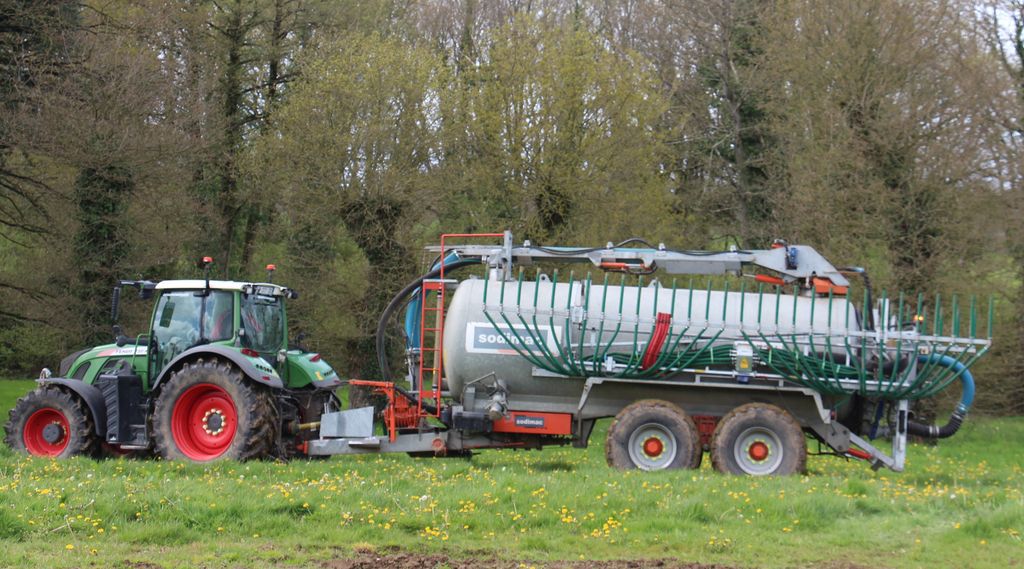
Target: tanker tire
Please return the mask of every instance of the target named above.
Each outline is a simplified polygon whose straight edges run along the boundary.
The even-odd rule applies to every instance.
[[[807,456],[806,438],[800,426],[791,414],[776,406],[762,403],[750,403],[738,407],[722,418],[712,436],[710,447],[712,464],[715,469],[726,474],[759,476],[763,475],[784,476],[805,472]]]
[[[605,448],[607,461],[610,466],[620,469],[660,470],[665,469],[694,469],[700,466],[703,454],[698,430],[694,422],[676,405],[660,400],[641,400],[631,404],[618,413],[609,427]]]
[[[157,397],[152,418],[156,454],[168,460],[182,460],[201,462],[228,459],[241,461],[274,457],[280,446],[280,423],[270,390],[246,378],[235,366],[218,359],[199,359],[174,372]],[[211,429],[214,436],[220,428],[235,429],[232,437],[224,440],[206,439],[197,431]],[[186,419],[196,417],[204,408],[221,417],[216,423]]]
[[[41,386],[18,400],[14,408],[9,411],[9,419],[5,425],[5,442],[13,450],[31,455],[64,458],[77,455],[92,457],[96,455],[99,443],[95,433],[93,417],[80,397],[56,386]],[[59,424],[60,440],[51,443],[42,438],[42,430],[49,424]],[[26,426],[34,432],[26,433]]]

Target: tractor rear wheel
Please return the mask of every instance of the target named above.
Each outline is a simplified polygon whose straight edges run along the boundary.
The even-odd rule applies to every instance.
[[[807,453],[805,436],[799,424],[789,413],[773,405],[761,403],[749,403],[735,409],[721,419],[712,437],[711,446],[712,465],[720,472],[741,475],[777,475],[782,476],[805,472]]]
[[[606,441],[606,457],[609,465],[621,469],[659,470],[673,468],[699,468],[703,451],[696,425],[678,406],[662,400],[642,400],[633,403],[622,410],[614,419],[609,429]]]
[[[153,427],[157,452],[166,459],[205,462],[220,459],[248,460],[273,456],[279,447],[280,430],[278,416],[269,390],[248,381],[238,369],[225,361],[200,359],[185,365],[172,375],[157,397],[153,417]]]
[[[6,442],[12,449],[36,456],[64,458],[76,455],[94,455],[98,446],[98,438],[95,433],[93,417],[79,397],[57,387],[42,386],[21,398],[10,412],[8,421],[5,426]]]

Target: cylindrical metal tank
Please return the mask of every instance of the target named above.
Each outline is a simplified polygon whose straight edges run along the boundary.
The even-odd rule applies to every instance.
[[[597,375],[609,346],[618,353],[641,354],[653,334],[658,313],[671,314],[671,332],[684,335],[683,344],[696,337],[700,342],[724,345],[757,340],[763,332],[770,337],[818,334],[835,335],[860,328],[854,307],[845,297],[815,298],[790,294],[725,292],[716,290],[672,289],[653,284],[642,287],[591,284],[587,282],[561,283],[472,279],[460,282],[446,311],[444,337],[444,366],[451,394],[458,400],[466,383],[493,373],[506,382],[511,392],[564,397],[579,393],[579,384],[533,374],[537,363],[576,361],[575,371],[568,376]],[[589,365],[577,365],[590,357]],[[523,352],[533,355],[533,363]]]

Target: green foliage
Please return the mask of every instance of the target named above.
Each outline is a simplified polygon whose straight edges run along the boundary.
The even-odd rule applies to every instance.
[[[106,166],[99,169],[89,168],[83,169],[75,185],[75,199],[78,218],[79,230],[75,237],[73,249],[78,268],[76,294],[87,331],[86,341],[96,343],[109,335],[110,313],[96,300],[108,293],[113,283],[120,277],[124,262],[129,252],[128,236],[132,230],[125,215],[131,196],[133,185],[131,174],[123,169],[113,166]]]
[[[993,235],[976,230],[971,216],[987,210],[981,198],[991,182],[984,173],[987,106],[971,86],[983,82],[984,62],[971,53],[978,47],[953,31],[961,24],[955,11],[897,3],[882,11],[865,9],[872,1],[825,5],[799,1],[788,4],[772,23],[766,73],[786,83],[773,88],[770,103],[778,145],[774,152],[775,169],[789,186],[786,207],[778,208],[780,226],[802,241],[814,242],[825,253],[878,267],[878,286],[914,292],[936,290],[951,262],[990,244]],[[917,50],[904,49],[907,37],[921,37]],[[876,255],[863,255],[866,248]]]
[[[663,151],[662,140],[649,128],[666,108],[645,62],[635,54],[617,54],[592,33],[571,26],[550,26],[523,16],[496,30],[474,66],[463,66],[442,102],[442,136],[446,158],[437,181],[444,204],[440,223],[449,231],[489,231],[509,227],[518,235],[546,244],[600,233],[604,239],[630,231],[659,213],[664,185],[656,174]]]
[[[274,121],[275,134],[261,138],[249,158],[251,177],[264,195],[277,195],[277,235],[285,240],[285,255],[302,263],[299,275],[308,283],[323,283],[329,292],[313,300],[343,300],[310,305],[307,321],[318,323],[345,321],[345,329],[318,328],[312,333],[355,342],[342,360],[353,375],[370,376],[376,363],[367,342],[375,328],[377,316],[391,296],[414,271],[407,228],[432,204],[424,190],[426,175],[436,157],[436,128],[428,103],[441,90],[443,70],[430,50],[410,49],[402,43],[377,36],[354,35],[324,45],[309,60],[305,79],[296,85]],[[334,286],[340,277],[350,284],[342,287]],[[368,270],[373,273],[373,285],[367,282]]]
[[[61,331],[55,328],[41,326],[36,323],[25,323],[0,329],[0,369],[15,370],[23,370],[26,375],[36,375],[44,366],[54,370],[63,356],[57,350],[64,349],[65,344],[61,337]]]
[[[288,303],[288,315],[291,337],[306,336],[301,344],[308,349],[320,352],[345,378],[360,360],[353,361],[352,356],[344,347],[350,342],[367,334],[366,323],[359,320],[364,308],[363,297],[370,284],[369,266],[364,253],[340,225],[320,225],[299,220],[300,227],[280,227],[288,237],[284,246],[261,246],[257,260],[265,264],[274,264],[280,268],[274,277],[275,281],[287,284],[299,291],[299,299]]]

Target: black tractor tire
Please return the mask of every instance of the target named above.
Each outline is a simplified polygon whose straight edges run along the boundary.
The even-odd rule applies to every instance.
[[[807,456],[806,438],[799,424],[790,413],[776,406],[763,403],[749,403],[735,409],[722,418],[713,434],[711,442],[711,456],[713,468],[727,474],[761,476],[765,475],[784,476],[805,472]]]
[[[319,390],[311,392],[292,394],[293,403],[297,411],[297,420],[301,423],[311,423],[321,421],[321,417],[324,412],[334,412],[342,410],[342,402],[334,391]],[[298,459],[315,460],[327,460],[330,455],[311,455],[304,452],[304,447],[307,442],[318,437],[319,429],[304,431],[295,436],[285,440],[279,457],[284,460]]]
[[[280,447],[280,421],[271,390],[243,376],[242,372],[228,362],[216,359],[199,359],[185,365],[173,374],[157,395],[152,421],[156,452],[165,459],[204,462],[223,459],[246,460],[274,457]]]
[[[80,397],[56,386],[41,386],[18,400],[15,406],[9,413],[9,419],[5,425],[5,443],[16,451],[38,456],[65,458],[77,455],[94,457],[99,446],[99,438],[95,432],[93,417]]]
[[[659,470],[663,469],[698,468],[701,463],[703,451],[698,430],[692,419],[679,407],[669,402],[658,400],[641,400],[631,404],[618,413],[609,429],[605,446],[607,463],[611,466],[620,469]]]

